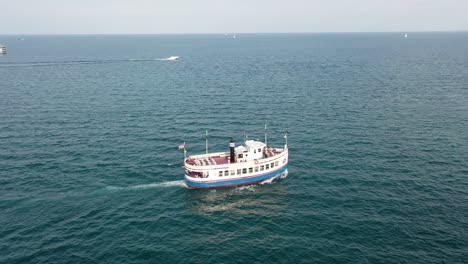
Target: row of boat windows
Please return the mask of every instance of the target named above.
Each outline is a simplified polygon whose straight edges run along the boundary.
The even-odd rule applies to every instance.
[[[267,170],[278,166],[278,161],[274,161],[276,162],[272,162],[269,164],[254,167],[239,169],[235,170],[231,170],[219,171],[219,177],[226,176],[232,176],[245,174],[249,173],[250,174],[254,172],[257,172]]]

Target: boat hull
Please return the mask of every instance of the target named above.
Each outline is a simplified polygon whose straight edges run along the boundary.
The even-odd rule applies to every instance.
[[[195,189],[220,188],[233,187],[238,186],[249,185],[257,183],[271,178],[277,175],[286,171],[289,166],[286,164],[278,169],[264,174],[254,175],[244,177],[240,177],[232,179],[214,180],[196,181],[192,180],[187,176],[184,177],[184,181],[186,185],[190,188]]]

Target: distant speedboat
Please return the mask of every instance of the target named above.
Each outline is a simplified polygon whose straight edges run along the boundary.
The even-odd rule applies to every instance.
[[[180,56],[172,56],[167,58],[166,59],[166,60],[173,61],[177,60],[179,57]]]
[[[404,38],[407,38],[408,36],[407,32],[406,34],[405,32]]]
[[[6,54],[6,47],[5,46],[0,44],[0,54]]]
[[[175,61],[180,57],[178,56],[171,56],[171,57],[159,59],[155,59],[157,60],[162,61]]]

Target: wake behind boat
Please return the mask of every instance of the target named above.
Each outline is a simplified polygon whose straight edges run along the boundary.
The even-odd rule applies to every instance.
[[[193,155],[186,157],[185,143],[178,147],[184,150],[184,161],[185,173],[184,180],[186,185],[190,188],[214,188],[236,186],[247,185],[257,183],[272,178],[277,175],[283,173],[287,173],[288,163],[288,156],[287,133],[284,137],[286,142],[283,148],[271,147],[267,145],[267,130],[265,125],[265,143],[255,140],[245,140],[244,144],[236,147],[233,139],[231,138],[229,152],[207,153],[205,154]],[[208,144],[206,140],[206,146],[208,150]]]

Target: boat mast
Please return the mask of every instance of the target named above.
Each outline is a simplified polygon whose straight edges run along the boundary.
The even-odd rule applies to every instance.
[[[205,143],[206,147],[206,154],[208,154],[208,131],[206,130],[205,140],[206,142],[205,141],[206,145]]]
[[[284,137],[285,139],[285,148],[289,147],[288,146],[287,135],[288,137],[288,132],[287,129]]]
[[[267,126],[265,123],[265,144],[267,147]]]

